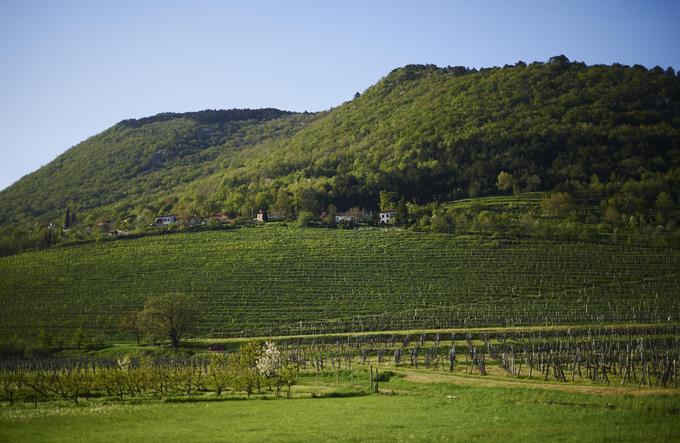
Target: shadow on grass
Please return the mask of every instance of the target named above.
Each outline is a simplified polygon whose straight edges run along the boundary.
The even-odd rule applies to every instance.
[[[193,403],[216,402],[244,401],[255,400],[267,401],[276,400],[294,400],[316,398],[337,398],[360,397],[370,395],[369,391],[334,391],[323,393],[310,393],[306,395],[296,395],[288,398],[284,395],[279,397],[265,396],[237,397],[232,396],[216,397],[171,397],[161,400],[165,403]]]

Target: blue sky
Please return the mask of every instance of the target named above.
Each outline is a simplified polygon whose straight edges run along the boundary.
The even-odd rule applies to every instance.
[[[295,111],[318,111],[337,105],[370,86],[394,68],[410,63],[428,63],[474,67],[497,66],[522,60],[529,62],[560,54],[588,63],[617,63],[680,68],[680,1],[549,1],[304,1],[60,1],[0,0],[0,190],[54,158],[70,147],[125,118],[137,118],[167,111],[183,112],[203,109],[275,107]]]

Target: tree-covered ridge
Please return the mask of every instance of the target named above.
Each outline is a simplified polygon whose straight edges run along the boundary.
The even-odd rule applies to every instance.
[[[265,167],[252,172],[267,177],[292,175],[294,183],[303,177],[320,183],[316,189],[322,196],[343,206],[360,196],[374,203],[381,189],[393,191],[411,201],[447,200],[496,193],[496,177],[501,170],[511,172],[525,190],[549,189],[574,181],[589,182],[594,174],[602,181],[624,181],[629,178],[639,178],[646,171],[661,172],[678,166],[680,159],[680,82],[673,72],[616,66],[588,66],[555,58],[550,63],[525,65],[471,72],[425,66],[410,66],[394,71],[363,95],[335,110],[298,133],[281,149],[270,152]],[[242,183],[253,181],[253,177],[240,173]]]
[[[271,120],[277,118],[293,114],[291,111],[284,111],[272,108],[265,108],[261,109],[240,109],[218,110],[206,110],[193,112],[179,113],[168,112],[138,119],[125,119],[118,124],[130,127],[139,127],[147,124],[183,118],[192,120],[198,123],[209,124],[215,124],[231,122],[252,120],[261,121]]]
[[[527,191],[556,190],[590,194],[618,212],[618,223],[631,216],[650,220],[661,206],[664,223],[675,220],[679,208],[677,174],[680,163],[680,79],[672,69],[604,65],[588,66],[559,55],[545,62],[476,70],[459,67],[440,68],[432,65],[410,65],[396,69],[356,98],[328,111],[315,114],[291,114],[270,109],[258,110],[206,111],[184,114],[162,114],[149,118],[123,122],[73,148],[43,168],[0,193],[0,223],[59,220],[67,203],[78,208],[88,221],[136,217],[145,222],[159,213],[248,215],[263,207],[292,217],[304,210],[318,215],[331,204],[341,210],[356,206],[377,209],[380,191],[391,192],[395,202],[425,203],[496,194],[501,190]],[[621,194],[644,185],[645,201],[628,204]]]
[[[180,186],[238,163],[245,148],[271,138],[287,137],[313,116],[268,109],[258,110],[205,111],[183,114],[164,114],[137,120],[125,120],[69,150],[50,163],[0,193],[0,222],[8,223],[47,218],[59,219],[65,206],[71,204],[91,214],[94,209],[99,218],[114,217],[121,208],[142,207],[155,198],[169,195]]]

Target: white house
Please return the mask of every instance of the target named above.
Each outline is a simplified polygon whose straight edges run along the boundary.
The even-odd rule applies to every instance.
[[[388,211],[380,212],[379,215],[379,223],[382,224],[386,224],[393,223],[396,219],[396,211],[390,210]]]
[[[176,223],[178,218],[174,215],[165,215],[163,216],[157,217],[155,220],[155,226],[159,227],[168,226]]]
[[[259,222],[264,223],[268,221],[269,219],[267,211],[265,210],[260,209],[256,217],[256,220]]]

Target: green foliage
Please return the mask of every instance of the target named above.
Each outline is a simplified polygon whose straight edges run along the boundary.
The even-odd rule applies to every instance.
[[[290,397],[290,392],[293,385],[297,383],[298,379],[299,371],[299,366],[289,362],[284,364],[280,370],[280,375],[279,380],[287,386],[287,397]]]
[[[238,365],[234,355],[222,353],[211,353],[209,357],[210,361],[208,368],[208,375],[207,380],[208,388],[214,391],[219,396],[228,388],[235,385],[236,372],[234,368]]]
[[[82,327],[79,327],[74,333],[72,339],[72,341],[77,348],[79,349],[85,344],[86,338],[85,332]]]
[[[260,340],[251,340],[240,346],[239,352],[239,356],[241,365],[254,369],[257,367],[257,362],[262,356],[265,350],[265,343]]]
[[[335,226],[336,222],[337,209],[334,204],[330,204],[327,209],[325,218],[324,222],[329,226]]]
[[[602,203],[606,208],[605,221],[611,224],[625,224],[624,219],[634,220],[633,226],[642,231],[661,227],[668,231],[675,231],[679,225],[680,217],[680,176],[680,167],[664,173],[650,174],[644,174],[640,180],[628,180],[622,183],[610,184],[608,193],[610,197]]]
[[[298,213],[297,221],[297,225],[300,227],[306,227],[311,226],[312,223],[314,219],[314,216],[311,211],[303,210]]]
[[[503,192],[511,190],[516,184],[514,177],[509,173],[505,171],[501,171],[497,177],[496,185],[499,190]]]
[[[394,210],[396,206],[395,199],[395,193],[390,191],[382,190],[379,194],[379,209],[382,211],[387,211]]]
[[[396,69],[358,97],[329,111],[315,114],[295,114],[272,110],[239,110],[160,115],[137,120],[127,120],[83,142],[0,193],[0,255],[98,235],[96,224],[109,220],[108,229],[143,233],[160,213],[171,212],[185,219],[194,214],[207,217],[219,212],[243,217],[260,208],[275,209],[291,220],[302,210],[318,214],[331,203],[341,210],[355,207],[394,209],[401,200],[421,204],[494,194],[498,186],[505,191],[561,190],[577,195],[576,189],[587,190],[606,199],[619,189],[624,195],[608,204],[623,214],[655,204],[659,192],[638,202],[624,182],[646,182],[646,177],[680,168],[680,79],[669,72],[617,65],[587,66],[558,55],[545,62],[478,70],[411,65]],[[660,198],[656,214],[634,214],[638,228],[653,218],[668,224],[667,206],[679,200],[675,187]],[[78,218],[70,233],[55,232],[53,241],[42,231],[50,220],[61,226],[65,207],[78,208]]]
[[[565,192],[556,192],[558,193],[548,194],[544,196],[540,203],[540,206],[543,213],[548,216],[559,217],[566,217],[574,207],[574,202],[572,196]]]

